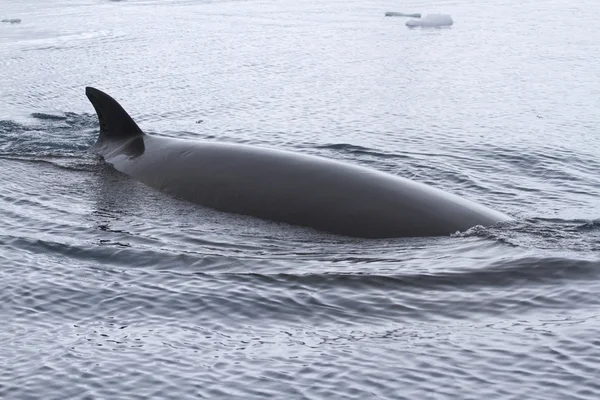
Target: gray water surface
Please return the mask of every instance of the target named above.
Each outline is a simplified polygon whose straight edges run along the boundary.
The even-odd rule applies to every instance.
[[[482,3],[425,0],[402,3],[382,1],[208,1],[0,0],[0,19],[22,19],[21,24],[0,23],[0,344],[0,399],[92,399],[201,398],[214,399],[598,399],[600,395],[600,82],[599,34],[600,4],[596,0],[486,1]],[[97,118],[84,93],[85,86],[95,86],[117,98],[144,130],[170,137],[255,144],[333,158],[421,181],[514,216],[515,222],[439,238],[361,241],[209,210],[161,194],[115,171],[87,151],[99,132]],[[385,18],[386,11],[452,14],[454,27],[441,29],[407,29],[404,18]]]

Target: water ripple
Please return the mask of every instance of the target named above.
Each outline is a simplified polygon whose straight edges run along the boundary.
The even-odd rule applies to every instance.
[[[442,7],[455,18],[455,26],[445,30],[408,30],[401,19],[385,18],[386,5],[365,2],[132,0],[118,2],[90,0],[44,2],[27,0],[0,3],[0,18],[20,18],[21,24],[0,24],[0,171],[0,315],[4,324],[0,334],[0,398],[124,398],[197,398],[408,399],[421,398],[504,399],[599,398],[598,286],[600,238],[599,90],[597,76],[597,1],[510,2],[493,0],[484,4],[446,1],[405,4],[407,13]],[[488,228],[479,227],[447,237],[371,241],[337,237],[295,227],[211,211],[168,197],[126,177],[86,152],[98,134],[97,120],[82,88],[93,85],[117,97],[145,131],[171,137],[252,144],[298,151],[366,166],[429,184],[511,214],[516,220]]]

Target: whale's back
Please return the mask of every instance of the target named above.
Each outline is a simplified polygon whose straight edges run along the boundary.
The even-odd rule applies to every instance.
[[[464,230],[476,225],[489,225],[508,218],[502,214],[457,196],[423,184],[375,170],[318,157],[271,149],[224,143],[205,143],[145,135],[145,152],[137,158],[122,154],[106,159],[116,168],[153,187],[183,199],[222,211],[250,215],[266,219],[304,226],[342,235],[362,237],[389,237],[445,235]]]

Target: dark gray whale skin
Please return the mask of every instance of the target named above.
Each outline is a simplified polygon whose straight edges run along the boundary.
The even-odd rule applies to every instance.
[[[199,142],[162,137],[145,134],[113,97],[88,86],[85,93],[97,112],[101,133],[90,151],[99,155],[117,170],[152,187],[182,199],[221,211],[246,215],[310,228],[339,235],[362,238],[424,237],[447,235],[479,225],[486,226],[511,219],[506,215],[427,185],[379,171],[319,157],[284,151],[237,144]]]

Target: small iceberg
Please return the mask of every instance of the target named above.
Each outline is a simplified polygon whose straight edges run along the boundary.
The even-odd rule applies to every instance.
[[[392,12],[387,12],[386,11],[385,16],[392,17],[406,17],[417,18],[421,18],[421,14],[419,13],[410,13]]]
[[[429,14],[424,17],[420,19],[416,19],[410,20],[406,22],[406,26],[411,27],[440,27],[451,26],[453,25],[453,21],[450,15],[446,14]]]
[[[21,21],[21,19],[4,19],[0,22],[15,24],[22,22]]]

